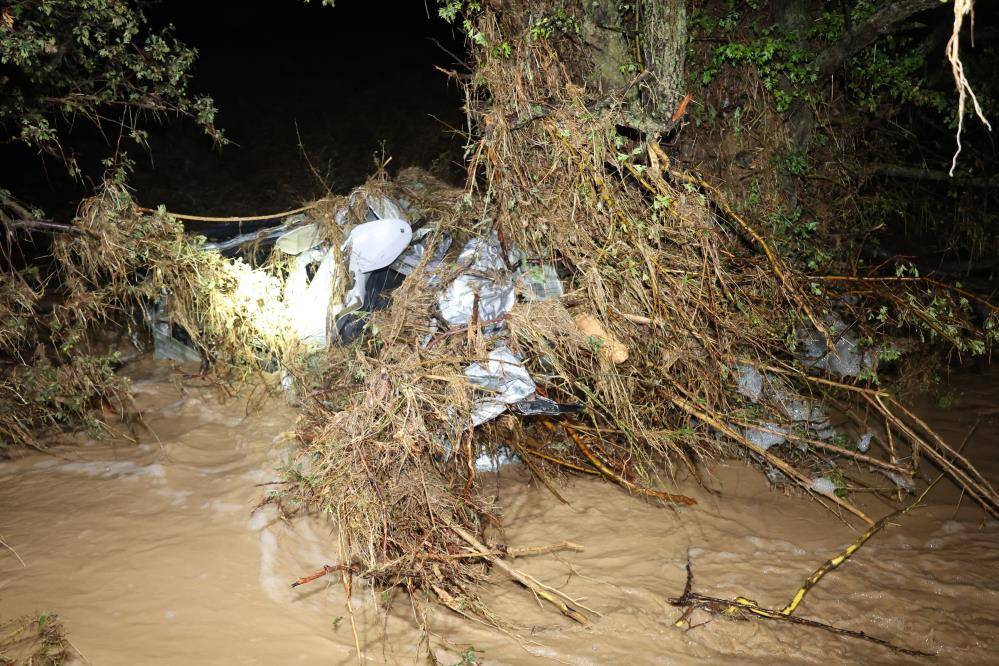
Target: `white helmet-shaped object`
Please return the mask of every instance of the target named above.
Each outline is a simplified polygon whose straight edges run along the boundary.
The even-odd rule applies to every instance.
[[[364,223],[353,228],[343,246],[343,251],[349,251],[348,267],[354,278],[354,285],[345,297],[343,313],[348,313],[359,309],[363,304],[368,274],[388,266],[397,259],[409,244],[412,238],[412,229],[408,222],[393,217]]]
[[[369,273],[387,267],[406,249],[412,238],[412,229],[408,222],[401,219],[390,218],[363,223],[351,230],[343,247],[345,251],[349,246],[350,254],[348,264],[351,272]]]

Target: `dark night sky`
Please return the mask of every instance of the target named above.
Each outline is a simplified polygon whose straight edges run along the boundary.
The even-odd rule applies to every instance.
[[[463,53],[462,37],[437,17],[435,5],[414,1],[338,0],[333,8],[296,0],[273,0],[269,2],[163,2],[146,9],[153,25],[174,24],[177,36],[200,51],[194,72],[193,89],[213,95],[220,110],[216,121],[234,144],[217,151],[203,134],[189,122],[149,123],[151,153],[134,146],[127,150],[138,166],[131,181],[139,201],[149,206],[165,203],[172,211],[211,214],[245,214],[276,211],[325,194],[320,178],[335,192],[344,192],[364,180],[374,167],[374,155],[384,147],[394,169],[415,164],[433,167],[441,175],[460,172],[448,164],[460,159],[462,140],[447,128],[463,128],[462,94],[434,65],[452,69],[459,65],[433,39],[454,53]],[[55,216],[70,214],[85,188],[68,180],[55,160],[41,163],[33,153],[8,146],[2,155],[4,182],[23,198],[43,204]],[[104,150],[93,133],[84,128],[77,131],[92,179],[101,173],[95,162]]]

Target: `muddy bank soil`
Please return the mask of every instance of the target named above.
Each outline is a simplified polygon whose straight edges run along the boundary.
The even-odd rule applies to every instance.
[[[76,648],[93,664],[354,664],[353,639],[340,584],[320,581],[292,591],[290,581],[338,559],[328,527],[318,519],[284,523],[268,510],[251,512],[289,456],[295,412],[278,399],[253,412],[244,398],[220,402],[214,391],[145,358],[130,367],[145,427],[135,428],[139,443],[88,441],[0,463],[0,537],[21,556],[0,548],[0,616],[7,618],[37,610],[58,611]],[[740,663],[910,663],[878,647],[805,628],[716,620],[687,632],[672,626],[679,613],[665,599],[680,594],[688,552],[695,566],[695,590],[718,597],[747,596],[766,606],[781,606],[811,571],[855,538],[856,532],[810,500],[771,492],[761,475],[734,461],[716,469],[710,482],[717,495],[688,484],[680,490],[698,498],[700,505],[677,512],[648,504],[598,480],[573,479],[564,490],[567,507],[511,467],[487,479],[505,508],[505,542],[515,546],[569,540],[585,545],[585,551],[517,560],[519,567],[603,614],[591,627],[574,626],[496,573],[484,596],[494,611],[519,625],[510,635],[466,622],[440,608],[432,613],[433,645],[442,663],[455,664],[472,649],[480,663],[717,663],[737,658]],[[924,508],[875,538],[839,571],[823,579],[797,613],[940,654],[936,663],[992,663],[999,612],[999,524],[959,499],[952,487],[939,487]],[[957,405],[945,410],[927,403],[920,412],[954,444],[959,444],[976,421],[985,414],[966,451],[991,479],[999,479],[999,371],[956,376]],[[367,662],[419,663],[421,638],[405,595],[398,594],[386,619],[377,610],[392,598],[355,589],[353,602]],[[883,515],[888,507],[859,500],[873,515]]]

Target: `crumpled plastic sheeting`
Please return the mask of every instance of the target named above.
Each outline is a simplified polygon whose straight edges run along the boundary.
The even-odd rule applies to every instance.
[[[285,301],[294,330],[301,340],[316,348],[325,346],[328,339],[327,323],[338,316],[343,308],[343,304],[331,305],[330,301],[334,290],[338,288],[345,275],[344,268],[337,263],[334,249],[321,241],[317,224],[305,224],[289,229],[276,240],[276,248],[294,257],[285,289]],[[349,222],[349,214],[358,199],[363,199],[366,206],[365,218],[360,225],[352,228],[352,234],[367,223],[382,220],[400,220],[408,232],[407,204],[384,196],[371,194],[362,187],[352,192],[346,205],[335,214],[335,221],[343,227]],[[319,266],[310,280],[308,267],[318,262]],[[354,248],[350,250],[353,259]]]
[[[396,201],[388,197],[380,195],[372,195],[366,193],[367,204],[375,219],[396,219],[409,220],[407,213],[409,207],[408,202],[402,201]],[[365,221],[374,221],[370,219]]]
[[[755,428],[745,428],[744,433],[745,437],[752,443],[766,451],[773,446],[780,445],[787,440],[781,433],[787,434],[787,430],[778,424],[770,422],[762,424],[766,430]]]
[[[170,325],[164,318],[164,309],[162,301],[149,305],[144,308],[145,317],[152,334],[155,358],[163,360],[171,360],[183,363],[200,363],[202,359],[200,353],[195,349],[174,338],[171,334]]]
[[[738,385],[737,392],[746,397],[755,403],[759,401],[763,392],[763,376],[758,369],[751,365],[745,364],[740,364],[736,366],[737,382]]]
[[[909,493],[914,493],[916,488],[916,487],[912,480],[905,477],[895,472],[888,470],[884,470],[878,469],[878,471],[885,475],[889,479],[898,487]]]
[[[276,241],[275,246],[277,249],[289,255],[296,256],[317,246],[321,241],[319,228],[317,224],[311,223],[296,227],[282,234]]]
[[[333,249],[312,248],[295,256],[285,288],[285,300],[295,332],[302,341],[317,348],[325,346],[327,339],[327,324],[330,313],[330,302],[332,292],[342,275],[342,268],[338,266]],[[320,262],[310,282],[308,276],[308,266],[315,262]]]
[[[786,418],[814,434],[815,438],[825,441],[832,439],[837,433],[828,416],[820,406],[810,404],[799,396],[780,387],[776,387],[756,368],[747,364],[739,364],[735,369],[738,393],[746,397],[753,403],[759,403],[766,394]],[[763,427],[777,432],[769,432],[753,427],[744,428],[743,433],[748,440],[765,450],[785,442],[788,429],[773,422],[763,424]],[[807,446],[799,442],[797,447],[801,450],[807,450]]]
[[[414,233],[410,246],[395,262],[391,264],[390,268],[406,276],[410,275],[424,258],[428,237],[437,230],[432,227],[425,226]],[[434,253],[428,260],[427,269],[433,273],[442,263],[445,255],[452,243],[452,237],[445,232],[441,237],[435,248]]]
[[[206,250],[214,250],[223,253],[246,244],[267,241],[274,238],[282,237],[301,227],[306,219],[305,214],[296,214],[285,218],[279,226],[260,229],[220,241],[208,241],[202,246]]]
[[[346,205],[340,208],[334,215],[335,222],[342,227],[353,221],[361,223],[384,219],[400,219],[411,222],[407,214],[411,206],[407,201],[396,201],[388,197],[378,194],[374,194],[360,186],[349,195]],[[356,220],[351,220],[351,214],[359,199],[363,200],[366,207],[363,211],[362,219]]]
[[[797,332],[799,344],[797,355],[806,367],[817,368],[841,377],[859,377],[863,374],[869,374],[876,370],[878,355],[875,349],[861,349],[856,336],[838,316],[830,315],[825,318],[825,324],[835,344],[834,350],[828,350],[825,338],[820,331],[811,327],[800,327]]]
[[[490,238],[476,237],[468,241],[457,258],[457,264],[475,273],[464,273],[456,278],[438,297],[438,303],[442,317],[451,325],[457,326],[469,324],[478,293],[478,319],[482,322],[497,321],[513,308],[516,297],[513,281],[507,269],[498,239],[494,233]]]
[[[455,279],[440,295],[438,301],[442,317],[451,325],[459,326],[468,324],[471,320],[476,297],[478,293],[478,318],[480,322],[495,322],[511,310],[515,302],[515,294],[512,281],[508,280],[497,281],[487,278],[474,275],[464,274]]]
[[[499,240],[497,232],[493,231],[488,237],[482,236],[473,237],[467,242],[455,261],[460,267],[471,268],[485,272],[491,271],[502,272],[507,272],[510,266],[516,266],[522,258],[519,251],[510,251],[504,261],[502,245]]]
[[[816,438],[825,441],[831,439],[836,435],[836,431],[832,426],[831,421],[822,408],[817,405],[810,404],[796,395],[782,389],[774,389],[772,397],[786,417],[813,432]],[[799,443],[799,449],[806,450],[807,448],[803,443]]]
[[[481,472],[490,472],[495,471],[504,466],[517,461],[516,455],[509,449],[505,447],[500,447],[494,455],[484,451],[480,454],[474,463],[475,469]]]
[[[837,486],[833,481],[825,477],[815,477],[811,482],[809,489],[820,494],[832,497],[836,496]]]
[[[865,453],[869,450],[871,442],[874,436],[873,432],[868,431],[862,435],[859,439],[857,443],[857,450],[862,453]]]
[[[439,293],[438,301],[441,317],[451,326],[467,325],[472,319],[477,300],[477,318],[483,325],[484,332],[495,337],[505,331],[505,324],[499,320],[512,309],[516,301],[515,283],[511,268],[523,264],[523,254],[515,249],[505,254],[496,232],[486,236],[474,237],[467,242],[456,259],[457,266],[465,271]],[[489,352],[487,364],[475,363],[466,368],[465,374],[470,384],[490,394],[475,401],[470,417],[474,427],[499,416],[511,405],[535,397],[536,385],[519,358],[508,349],[506,341],[499,340],[495,349]],[[521,279],[535,280],[524,299],[531,300],[561,297],[562,287],[553,266],[539,265],[526,270],[518,270],[516,274]],[[414,267],[419,262],[425,249],[414,245],[399,263]],[[437,250],[430,262],[440,264],[447,245]],[[495,466],[497,461],[488,456],[479,463]]]
[[[537,386],[519,359],[505,346],[501,346],[489,352],[487,363],[475,363],[466,368],[465,374],[470,384],[491,394],[476,401],[470,414],[473,426],[477,426],[495,418],[504,412],[509,405],[534,396]]]
[[[516,281],[520,288],[520,292],[525,300],[534,302],[560,299],[565,291],[553,265],[547,264],[528,265],[518,270],[516,276]]]

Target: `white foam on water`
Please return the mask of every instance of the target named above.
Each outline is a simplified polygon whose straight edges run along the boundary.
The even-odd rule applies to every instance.
[[[193,494],[192,491],[184,491],[172,490],[168,488],[161,488],[156,491],[162,495],[171,498],[173,504],[177,506],[184,506],[187,499]]]
[[[47,459],[34,464],[32,469],[52,469],[59,472],[75,473],[93,477],[106,478],[136,478],[145,477],[160,481],[166,481],[166,468],[160,464],[140,465],[130,461],[86,461],[64,462],[52,459]]]
[[[960,523],[956,521],[952,520],[947,520],[941,525],[941,529],[944,533],[949,534],[953,534],[965,531],[965,527]]]
[[[227,502],[217,499],[216,499],[202,503],[201,509],[207,509],[217,513],[226,513],[239,512],[245,510],[247,507],[241,504],[232,502]]]
[[[309,548],[309,555],[317,564],[326,557],[323,553],[322,541],[316,533],[312,526],[311,522],[306,520],[299,521],[300,528],[298,531],[304,536]]]
[[[265,506],[258,510],[253,512],[248,522],[248,526],[251,531],[259,531],[264,529],[272,521],[274,517],[268,509],[271,507]]]
[[[277,602],[283,602],[285,598],[285,589],[286,585],[275,573],[275,566],[278,547],[277,536],[272,529],[266,528],[260,531],[260,549],[261,555],[259,580],[261,588],[270,599]]]
[[[273,602],[286,602],[288,595],[287,582],[276,573],[276,565],[278,550],[278,543],[276,517],[276,509],[271,506],[266,506],[253,513],[249,521],[249,529],[259,532],[260,565],[259,578],[259,583],[262,590]]]
[[[272,468],[268,467],[269,468],[260,468],[254,469],[244,474],[241,478],[256,483],[263,483],[277,479],[277,473]]]

